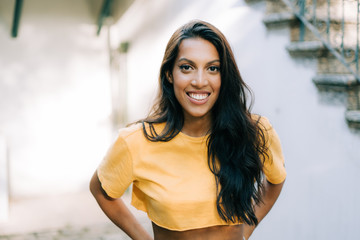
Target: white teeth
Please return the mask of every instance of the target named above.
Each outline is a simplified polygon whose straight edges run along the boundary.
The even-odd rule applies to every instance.
[[[197,100],[202,100],[208,97],[209,94],[202,94],[192,93],[187,94],[192,98],[196,99]]]

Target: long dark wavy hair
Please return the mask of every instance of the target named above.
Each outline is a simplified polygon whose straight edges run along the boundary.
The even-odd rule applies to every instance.
[[[247,106],[247,98],[248,94],[252,97],[251,91],[244,82],[241,77],[231,49],[227,40],[219,30],[207,22],[196,20],[181,26],[172,36],[167,45],[160,70],[159,83],[160,87],[157,100],[151,112],[147,118],[142,120],[144,135],[151,141],[171,141],[181,130],[184,123],[183,109],[175,97],[173,86],[167,78],[171,75],[175,60],[179,51],[179,45],[184,39],[195,38],[202,38],[212,43],[217,49],[220,59],[221,88],[218,98],[211,111],[212,119],[210,133],[207,139],[208,165],[215,177],[217,193],[217,209],[221,218],[227,222],[244,222],[251,225],[258,224],[254,209],[255,205],[261,203],[263,160],[266,156],[266,146],[264,132],[259,124],[259,119],[255,120],[251,117],[250,110],[251,105]],[[166,123],[165,127],[161,133],[155,131],[154,123]],[[149,128],[144,127],[146,122]]]

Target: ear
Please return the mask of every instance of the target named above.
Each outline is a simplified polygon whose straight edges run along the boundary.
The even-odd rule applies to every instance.
[[[168,81],[172,84],[173,82],[172,76],[170,72],[166,72],[166,77]]]

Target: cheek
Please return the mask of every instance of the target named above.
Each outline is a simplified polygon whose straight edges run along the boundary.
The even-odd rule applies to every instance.
[[[184,92],[185,86],[184,81],[182,81],[182,80],[178,78],[174,78],[173,83],[173,88],[175,96],[178,101],[183,97],[182,94]]]
[[[218,91],[220,91],[221,85],[221,79],[219,79],[218,84]]]
[[[181,81],[180,81],[177,79],[173,81],[173,85],[174,91],[175,93],[181,90],[182,88],[182,86]]]
[[[187,75],[179,74],[178,75],[174,75],[173,82],[174,90],[184,90],[189,84],[191,80],[191,77]]]
[[[221,78],[219,77],[215,79],[214,78],[213,85],[213,90],[219,92],[221,87]]]

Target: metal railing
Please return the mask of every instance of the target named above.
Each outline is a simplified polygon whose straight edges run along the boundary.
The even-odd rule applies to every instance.
[[[335,57],[340,61],[349,72],[349,73],[354,75],[359,84],[360,82],[359,57],[359,47],[360,5],[360,0],[282,0],[287,6],[300,21],[299,36],[299,41],[306,41],[306,31],[310,31],[324,46]]]

